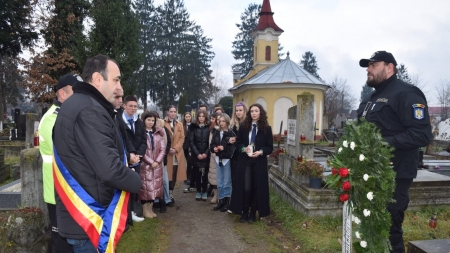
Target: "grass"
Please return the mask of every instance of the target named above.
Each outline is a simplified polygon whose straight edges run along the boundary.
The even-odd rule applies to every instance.
[[[342,220],[340,217],[336,218],[328,216],[322,217],[311,217],[299,212],[295,211],[292,206],[283,201],[280,196],[279,196],[272,191],[270,193],[270,204],[272,209],[275,214],[275,219],[281,221],[282,227],[286,229],[300,245],[300,252],[341,252],[341,247],[339,241],[342,235]]]
[[[326,216],[324,217],[310,217],[296,211],[288,204],[281,199],[278,195],[271,191],[270,201],[271,207],[275,214],[275,219],[280,222],[285,229],[300,243],[301,248],[301,252],[341,252],[340,239],[342,235],[342,218]],[[425,207],[418,211],[406,211],[403,225],[405,246],[407,246],[407,241],[442,239],[450,239],[450,207]],[[437,213],[438,221],[437,227],[433,229],[428,226],[429,219],[433,213]]]
[[[9,165],[9,169],[11,170],[11,167],[16,164],[19,164],[20,162],[20,157],[16,156],[12,156],[14,157],[10,157],[4,158],[4,161],[5,165]],[[6,185],[7,184],[13,182],[12,173],[12,171],[10,171],[10,177],[6,180],[0,183],[0,186]]]
[[[141,253],[146,252],[159,253],[163,253],[167,249],[170,232],[166,230],[168,226],[168,222],[169,221],[157,218],[152,219],[146,219],[142,222],[136,223],[136,221],[132,227],[131,225],[131,230],[123,234],[117,246],[116,251],[118,253],[126,252],[127,253]]]

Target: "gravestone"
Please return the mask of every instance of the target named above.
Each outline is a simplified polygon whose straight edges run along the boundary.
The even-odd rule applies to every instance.
[[[315,132],[314,109],[314,95],[307,93],[305,93],[297,96],[297,119],[298,125],[296,138],[300,139],[300,135],[305,135],[305,141],[297,142],[299,146],[299,154],[305,157],[307,161],[313,161],[314,157],[314,140]]]
[[[20,160],[20,166],[22,187],[21,191],[22,195],[21,194],[22,207],[38,207],[44,212],[45,226],[46,228],[49,224],[49,222],[47,205],[44,200],[43,195],[43,191],[42,158],[38,148],[29,148],[21,151]]]
[[[26,146],[29,142],[31,148],[32,147],[33,147],[34,140],[34,136],[35,132],[38,128],[39,122],[39,115],[37,114],[31,113],[27,113],[26,116],[26,131],[25,129],[26,134],[25,138],[25,142]]]
[[[450,248],[450,240],[448,239],[439,239],[435,240],[412,241],[408,242],[408,253],[448,253]]]
[[[17,117],[17,121],[15,121],[17,131],[16,134],[16,138],[19,140],[25,140],[26,132],[26,115],[22,114]]]

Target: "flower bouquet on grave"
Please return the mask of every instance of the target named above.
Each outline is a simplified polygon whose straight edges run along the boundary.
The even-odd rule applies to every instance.
[[[391,165],[390,160],[393,156],[393,149],[382,137],[377,127],[372,123],[363,120],[359,123],[347,123],[344,130],[346,134],[340,139],[335,155],[329,160],[332,167],[332,174],[327,178],[326,183],[329,188],[335,189],[337,195],[340,201],[344,202],[348,201],[348,207],[352,214],[351,219],[355,225],[353,234],[356,239],[353,244],[354,248],[357,252],[371,252],[375,253],[388,252],[391,248],[389,240],[389,232],[391,224],[391,216],[387,209],[388,205],[392,202],[392,195],[395,189],[395,173]]]

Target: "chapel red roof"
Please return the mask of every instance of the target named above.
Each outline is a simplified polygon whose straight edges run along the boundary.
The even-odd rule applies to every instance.
[[[273,14],[274,14],[271,10],[270,1],[268,0],[264,0],[262,6],[260,14],[259,12],[260,19],[259,17],[259,22],[257,26],[254,30],[260,30],[264,31],[265,29],[270,27],[274,29],[275,31],[279,31],[283,32],[283,30],[276,25],[273,19]]]

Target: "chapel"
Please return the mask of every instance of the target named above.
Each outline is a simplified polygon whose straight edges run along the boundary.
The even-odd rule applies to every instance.
[[[286,54],[286,58],[280,61],[278,59],[278,38],[284,31],[275,23],[269,0],[264,0],[259,15],[259,23],[252,33],[252,37],[254,42],[254,62],[253,69],[244,77],[240,79],[241,73],[239,69],[233,69],[233,87],[228,90],[233,96],[233,105],[241,101],[246,103],[249,106],[254,103],[258,103],[262,105],[267,112],[269,123],[272,127],[273,134],[279,133],[281,120],[283,122],[283,132],[287,127],[287,112],[289,108],[297,104],[297,95],[306,94],[312,94],[314,97],[314,119],[316,131],[316,135],[320,135],[324,127],[324,93],[330,87],[321,80],[317,78],[291,60],[289,52]]]

